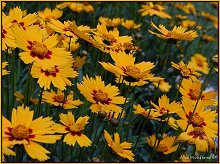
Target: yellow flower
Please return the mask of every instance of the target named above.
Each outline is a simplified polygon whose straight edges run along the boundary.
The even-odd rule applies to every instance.
[[[199,126],[195,127],[189,127],[186,132],[181,133],[178,137],[176,141],[188,141],[189,144],[194,144],[196,147],[196,152],[208,152],[209,148],[211,149],[215,149],[215,144],[213,139],[205,132],[203,127],[198,127]]]
[[[182,105],[179,103],[174,101],[171,103],[169,103],[170,100],[169,99],[166,95],[162,95],[161,98],[160,97],[158,101],[159,105],[158,106],[152,102],[151,103],[151,104],[160,115],[167,114],[176,113],[177,111],[182,109]]]
[[[8,155],[16,156],[15,152],[10,149],[12,147],[10,145],[6,145],[5,141],[4,143],[5,140],[2,140],[1,145],[2,143],[2,162],[5,162],[5,155],[10,156]]]
[[[30,14],[29,14],[25,16],[24,15],[22,11],[19,7],[16,7],[12,9],[11,8],[9,12],[10,22],[14,24],[18,25],[24,29],[25,29],[29,26],[30,26],[36,22],[37,22],[38,18],[38,15],[36,13]]]
[[[2,62],[2,76],[8,75],[10,72],[11,71],[7,71],[5,68],[8,64],[8,62]]]
[[[219,124],[215,123],[216,117],[219,115],[215,112],[217,111],[213,111],[210,109],[204,110],[204,107],[202,101],[199,101],[194,113],[193,112],[195,107],[195,103],[194,105],[191,100],[184,98],[183,98],[182,102],[184,110],[177,111],[177,114],[182,118],[176,121],[179,127],[183,130],[185,130],[189,122],[189,127],[203,127],[205,133],[209,134],[209,136],[213,138],[217,137],[218,125]],[[190,121],[190,117],[192,117],[191,119],[191,123]]]
[[[179,90],[183,97],[185,97],[193,101],[194,104],[197,100],[199,96],[201,89],[202,85],[200,81],[199,80],[195,81],[193,81],[189,79],[183,79],[181,86]],[[204,106],[214,106],[216,102],[215,100],[214,100],[217,94],[216,92],[212,91],[207,92],[203,91],[202,90],[202,94],[200,99],[202,100]]]
[[[95,31],[93,30],[94,35],[94,39],[100,44],[103,45],[104,43],[104,47],[101,47],[100,50],[101,50],[108,53],[111,51],[109,50],[116,51],[116,50],[118,51],[121,49],[118,49],[126,43],[131,43],[132,39],[132,37],[126,36],[119,36],[119,32],[117,28],[115,28],[112,30],[108,31],[106,25],[104,24],[98,24],[97,26],[97,30]]]
[[[63,142],[70,146],[74,146],[76,142],[78,143],[80,147],[86,147],[91,146],[92,143],[90,139],[85,135],[82,132],[87,124],[88,124],[89,117],[88,116],[80,117],[75,121],[74,115],[70,112],[67,113],[69,114],[65,114],[61,113],[59,116],[60,118],[60,122],[64,125],[59,124],[55,124],[53,128],[59,133],[67,133],[67,134],[64,138]]]
[[[188,2],[188,3],[184,5],[184,4],[177,3],[176,2],[175,7],[183,11],[187,14],[193,13],[195,15],[196,14],[196,10],[193,4]]]
[[[216,38],[210,35],[204,34],[202,37],[203,40],[212,42],[216,42],[217,41]]]
[[[65,36],[65,34],[60,34],[62,35],[58,36],[59,44],[58,42],[58,47],[64,47],[66,51],[71,51],[71,52],[75,51],[80,48],[80,45],[78,41],[77,43],[78,38]]]
[[[6,6],[6,2],[2,2],[2,11]]]
[[[188,19],[186,20],[184,20],[181,22],[181,26],[184,28],[190,28],[195,26],[196,24],[196,22],[192,20]]]
[[[151,2],[147,2],[146,5],[141,5],[141,9],[138,10],[138,12],[140,12],[142,16],[147,16],[145,15],[153,16],[155,15],[161,18],[166,18],[171,19],[171,17],[166,11],[165,13],[165,8],[162,6],[158,4],[156,4],[156,5]]]
[[[109,133],[105,130],[104,131],[104,136],[108,144],[108,145],[112,150],[113,151],[120,156],[120,157],[130,159],[128,160],[132,161],[134,160],[134,156],[135,156],[130,149],[131,149],[132,144],[125,141],[126,142],[120,143],[120,137],[118,133],[114,133],[114,141],[111,137]]]
[[[171,61],[171,66],[175,68],[180,71],[181,74],[183,78],[190,78],[194,80],[198,80],[196,78],[197,76],[201,76],[201,74],[195,71],[195,67],[194,63],[190,63],[186,65],[183,61],[179,61],[181,62],[178,64],[175,63]]]
[[[45,8],[44,11],[38,11],[38,16],[40,17],[45,21],[49,21],[51,19],[56,19],[60,18],[63,14],[63,11],[56,8],[52,10],[53,9]]]
[[[111,19],[107,17],[102,17],[102,15],[99,19],[99,21],[100,23],[106,25],[104,26],[116,27],[120,25],[122,23],[123,19],[124,18],[113,18]]]
[[[158,146],[158,144],[159,140],[157,140],[155,134],[153,135],[149,136],[151,137],[146,137],[147,143],[148,141],[149,146],[153,147],[154,149],[156,148],[156,151],[163,152],[164,155],[169,154],[177,150],[178,145],[174,146],[176,136],[168,136],[167,134],[163,134],[162,136],[162,140],[160,142]],[[156,146],[154,147],[154,143]],[[155,143],[156,140],[156,144]],[[157,149],[156,147],[157,146]]]
[[[195,53],[197,54],[194,54],[191,58],[190,62],[188,63],[193,63],[194,67],[195,70],[198,71],[203,72],[201,73],[208,74],[209,72],[209,66],[207,60],[207,58],[201,54]]]
[[[17,109],[13,108],[12,113],[11,122],[7,120],[3,115],[2,118],[2,137],[3,143],[4,141],[6,145],[24,145],[24,148],[27,153],[31,158],[36,159],[40,161],[44,161],[50,158],[46,155],[50,153],[50,152],[37,143],[38,142],[49,144],[53,144],[62,137],[59,135],[54,135],[55,131],[52,128],[54,122],[53,122],[51,117],[45,117],[47,118],[40,117],[34,120],[33,119],[34,112],[30,111],[29,107],[24,107],[24,105],[21,106],[18,106]]]
[[[161,34],[153,32],[150,29],[149,32],[155,35],[160,38],[164,39],[175,40],[173,41],[183,40],[187,40],[191,41],[195,39],[198,36],[196,31],[192,30],[185,32],[187,30],[181,26],[177,27],[175,26],[172,30],[172,31],[166,29],[165,26],[164,26],[160,24],[159,27],[159,28],[152,22],[151,21],[151,26],[158,30]]]
[[[31,26],[31,27],[24,30],[18,27],[13,27],[13,31],[15,35],[16,42],[18,47],[25,51],[20,53],[19,54],[20,58],[24,61],[25,64],[29,64],[33,62],[38,64],[39,65],[44,69],[49,69],[55,66],[56,65],[60,66],[61,65],[65,65],[72,57],[70,53],[66,51],[62,48],[57,48],[56,46],[58,42],[57,37],[56,35],[50,36],[48,38],[44,38],[42,30],[37,26]]]
[[[71,62],[73,63],[73,67],[75,70],[81,67],[85,64],[86,58],[86,56],[81,56],[83,57],[78,56]]]
[[[136,29],[140,27],[142,25],[140,24],[135,24],[134,20],[126,20],[122,22],[121,25],[126,28],[129,29]]]
[[[157,117],[161,115],[154,109],[147,109],[145,110],[146,109],[142,108],[140,104],[137,105],[135,105],[133,106],[135,111],[134,112],[135,114],[139,114],[144,115],[142,116],[152,119],[158,118]]]
[[[78,73],[72,69],[70,64],[69,64],[61,66],[55,66],[49,69],[43,69],[40,65],[36,64],[33,64],[31,71],[31,74],[33,78],[38,78],[38,83],[42,89],[44,87],[45,90],[50,88],[51,83],[53,83],[54,86],[61,90],[65,90],[66,88],[66,86],[71,86],[72,84],[70,80],[67,78],[74,78],[78,76]]]
[[[74,94],[72,91],[68,94],[66,98],[65,98],[64,94],[65,93],[60,90],[59,90],[56,92],[55,93],[52,89],[50,92],[44,91],[43,93],[43,97],[42,95],[43,100],[51,105],[63,107],[65,109],[71,109],[76,108],[80,105],[84,103],[78,99],[77,100],[73,100]]]
[[[20,92],[16,91],[15,90],[14,96],[15,94],[16,100],[23,102],[24,102],[24,94],[23,96]],[[36,104],[34,105],[38,104],[39,99],[35,99],[31,97],[30,98],[29,102],[30,100],[30,104]]]
[[[149,80],[154,80],[155,78],[151,76],[150,71],[156,65],[152,64],[154,63],[142,61],[141,63],[135,64],[135,57],[131,54],[128,55],[124,52],[115,53],[117,52],[111,52],[110,54],[112,58],[115,63],[115,65],[110,64],[112,63],[99,62],[105,69],[113,73],[117,76],[123,76],[125,81],[132,82],[139,82],[143,85],[147,83],[146,81]]]
[[[159,82],[159,89],[163,92],[169,92],[171,88],[171,85],[167,82],[164,80],[159,80],[161,81],[157,81],[153,82],[153,84],[156,88],[158,85]]]
[[[62,3],[56,6],[58,7],[56,8],[63,9],[67,7],[73,11],[76,12],[86,11],[87,12],[93,12],[94,10],[93,6],[87,2],[79,3],[81,2],[66,2]]]
[[[95,79],[87,77],[83,77],[83,80],[81,84],[77,84],[78,89],[79,89],[81,94],[90,102],[93,104],[90,107],[91,111],[97,113],[101,110],[103,110],[107,113],[111,111],[117,112],[121,112],[122,108],[116,105],[117,104],[124,104],[125,100],[126,99],[121,96],[116,96],[120,93],[118,88],[109,84],[106,87],[104,81],[102,81],[100,76],[96,76]]]
[[[10,17],[5,15],[2,11],[2,50],[4,51],[8,48],[14,48],[12,49],[16,48],[15,39],[14,40],[14,35],[11,29],[12,24],[10,22]]]
[[[218,17],[211,14],[207,12],[203,11],[201,12],[201,16],[202,16],[211,21],[212,21],[215,28],[218,29]]]

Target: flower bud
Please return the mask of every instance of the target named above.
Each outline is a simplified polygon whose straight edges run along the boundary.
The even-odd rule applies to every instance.
[[[218,73],[218,64],[219,66],[218,61],[218,55],[214,55],[211,60],[214,68]]]
[[[94,162],[100,162],[100,159],[97,157],[93,157],[91,161]]]
[[[118,126],[119,122],[117,119],[113,118],[112,117],[111,121],[110,121],[113,126],[116,127]]]
[[[102,119],[104,119],[105,118],[107,114],[104,110],[100,110],[98,113],[98,116]]]

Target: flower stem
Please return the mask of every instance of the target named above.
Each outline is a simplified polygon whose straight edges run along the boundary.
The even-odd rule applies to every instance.
[[[26,83],[25,93],[24,102],[24,106],[29,106],[29,98],[30,100],[29,94],[29,90],[30,80],[31,76],[30,73],[33,63],[29,65],[27,76]]]
[[[176,100],[178,96],[179,90],[181,86],[183,78],[184,77],[181,77],[177,91],[175,95],[174,101],[175,100]]]
[[[128,96],[131,84],[131,82],[129,82],[129,84],[127,88],[126,95],[124,103],[122,107],[123,108],[121,113],[119,115],[119,119],[118,117],[119,126],[120,124],[121,118],[125,109],[125,106]]]
[[[41,105],[43,92],[44,91],[44,87],[42,88],[41,89],[40,96],[38,102],[37,110],[36,115],[38,118],[41,114],[41,109],[42,103]]]

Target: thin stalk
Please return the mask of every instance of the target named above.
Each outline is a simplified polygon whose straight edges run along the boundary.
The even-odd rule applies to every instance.
[[[175,100],[176,100],[178,96],[179,90],[181,86],[183,78],[184,77],[181,77],[177,91],[175,95],[174,101]]]
[[[42,104],[41,105],[43,92],[44,91],[44,87],[42,88],[41,89],[40,96],[38,101],[37,112],[36,110],[36,115],[38,118],[41,114],[41,110]]]
[[[143,121],[140,134],[139,135],[135,144],[133,151],[135,152],[137,147],[138,147],[138,144],[141,137],[144,129],[145,119],[144,117]]]
[[[129,82],[129,85],[128,85],[125,99],[124,103],[122,107],[123,108],[121,113],[120,114],[118,119],[119,123],[120,126],[120,121],[125,108],[125,105],[128,97],[129,91],[131,84],[131,82]]]
[[[26,83],[25,93],[24,102],[24,106],[28,106],[29,104],[29,98],[30,100],[29,94],[29,90],[30,80],[31,76],[30,73],[33,63],[29,65],[27,76]]]

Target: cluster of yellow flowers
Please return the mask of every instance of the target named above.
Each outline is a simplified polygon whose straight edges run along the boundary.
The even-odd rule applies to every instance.
[[[162,71],[157,70],[158,63],[147,60],[143,61],[139,55],[140,45],[131,34],[121,35],[119,24],[129,30],[138,30],[145,25],[141,22],[136,24],[134,20],[117,17],[113,18],[100,16],[96,28],[85,25],[78,25],[77,20],[69,19],[63,20],[64,14],[67,9],[78,14],[82,12],[91,13],[96,10],[89,2],[65,2],[57,4],[55,9],[46,8],[42,11],[28,14],[19,7],[12,7],[8,12],[2,12],[2,50],[4,54],[17,51],[19,59],[27,70],[26,90],[24,95],[19,91],[15,91],[12,96],[15,96],[21,105],[13,106],[10,112],[10,117],[2,116],[2,155],[20,155],[11,150],[15,145],[22,145],[29,156],[38,161],[44,161],[50,159],[51,148],[45,148],[39,143],[54,144],[61,139],[69,146],[91,147],[91,151],[96,148],[100,138],[96,140],[96,134],[92,135],[88,133],[87,127],[93,128],[94,116],[99,116],[99,121],[104,119],[112,124],[105,124],[110,128],[103,128],[100,133],[105,139],[105,144],[118,156],[131,161],[135,160],[136,148],[139,138],[133,148],[131,142],[123,141],[127,130],[119,131],[122,125],[121,118],[130,121],[131,115],[142,115],[145,120],[152,120],[161,124],[168,124],[171,129],[180,132],[174,136],[159,128],[157,132],[145,138],[149,146],[166,155],[171,153],[178,152],[180,142],[186,141],[190,144],[195,145],[197,152],[208,152],[208,150],[215,150],[214,140],[218,135],[217,112],[210,108],[217,105],[216,99],[217,93],[213,91],[205,91],[206,80],[203,84],[199,77],[210,74],[211,69],[205,56],[197,52],[191,57],[187,64],[182,58],[179,63],[172,62],[168,63],[166,58],[163,66],[170,64],[174,71],[179,73],[180,83],[177,87],[177,93],[174,99],[167,95],[151,97],[146,110],[141,103],[135,105],[135,100],[126,112],[125,107],[133,100],[128,95],[132,88],[144,86],[148,83],[164,93],[174,88],[164,74],[165,66]],[[199,24],[186,16],[178,15],[174,18],[166,11],[165,2],[156,3],[152,2],[145,2],[137,12],[144,17],[156,17],[168,20],[176,19],[180,22],[174,25],[172,30],[168,30],[164,25],[156,23],[152,18],[148,32],[149,36],[157,36],[161,42],[166,42],[169,46],[184,41],[192,41],[200,35],[195,29],[200,29]],[[83,73],[84,64],[96,65],[109,76],[113,75],[116,79],[109,83],[104,76],[96,72],[92,75]],[[187,14],[198,14],[192,3],[175,3],[174,7]],[[38,99],[30,97],[29,82],[28,78],[36,79],[37,85],[33,85],[40,91]],[[42,115],[44,104],[48,107],[60,109],[56,118],[48,113]],[[95,64],[90,61],[92,57],[89,46],[102,53],[102,59],[96,60]],[[218,28],[217,17],[203,11],[200,15],[213,22],[214,27]],[[10,61],[3,61],[2,66],[2,76],[13,74],[11,70],[5,70]],[[204,34],[201,39],[215,42],[217,40],[211,36]],[[123,93],[122,85],[127,89],[127,94]],[[71,110],[82,106],[81,111]],[[84,97],[84,102],[78,98]],[[157,137],[160,129],[161,136]],[[2,10],[7,3],[3,3]],[[159,33],[153,32],[155,28]],[[149,160],[153,159],[153,153]],[[181,97],[177,96],[180,91]],[[187,30],[193,27],[194,30]],[[82,47],[85,51],[80,51]],[[155,90],[155,94],[160,93]],[[158,97],[158,103],[155,102]]]

